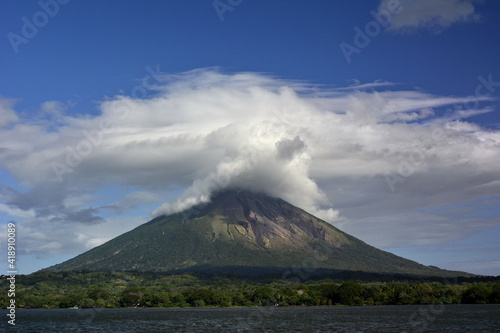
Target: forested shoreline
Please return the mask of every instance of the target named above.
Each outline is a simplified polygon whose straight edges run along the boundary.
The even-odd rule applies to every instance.
[[[187,274],[167,274],[127,272],[39,272],[28,275],[16,275],[16,308],[68,308],[72,307],[87,308],[154,307],[233,307],[266,306],[308,306],[331,305],[389,305],[424,304],[481,304],[500,303],[500,279],[492,277],[488,279],[437,280],[402,280],[369,282],[365,281],[339,281],[328,278],[303,282],[297,281],[290,281],[274,278],[250,278],[226,276]],[[9,301],[6,291],[0,295],[0,307],[6,308]],[[0,283],[3,290],[8,290],[9,286],[8,276],[1,276]]]

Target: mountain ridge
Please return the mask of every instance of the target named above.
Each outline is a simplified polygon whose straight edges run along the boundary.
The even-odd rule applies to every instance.
[[[273,198],[264,194],[240,190],[226,190],[213,196],[212,201],[175,214],[160,216],[99,246],[62,263],[45,269],[51,271],[84,270],[105,271],[109,270],[126,271],[163,272],[228,272],[246,274],[257,272],[285,270],[289,268],[299,268],[318,272],[359,271],[373,273],[452,277],[459,276],[471,276],[469,273],[443,270],[433,266],[426,266],[371,246],[279,198]]]

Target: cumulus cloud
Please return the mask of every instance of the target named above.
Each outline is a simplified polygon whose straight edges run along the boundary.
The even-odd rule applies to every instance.
[[[306,149],[305,143],[301,140],[299,136],[297,136],[293,139],[288,139],[284,138],[276,143],[277,154],[278,158],[287,160],[291,160],[295,156]]]
[[[63,116],[64,111],[67,109],[67,105],[59,101],[53,101],[55,100],[51,101],[46,101],[42,103],[40,107],[40,111],[44,114],[48,114],[47,115],[60,117]]]
[[[442,212],[421,211],[430,207],[468,201],[491,195],[500,191],[498,161],[500,150],[500,133],[463,121],[460,115],[492,111],[485,103],[493,99],[489,96],[471,97],[438,96],[420,91],[387,90],[391,83],[356,84],[347,88],[328,89],[301,82],[284,80],[257,73],[223,73],[215,69],[202,69],[174,75],[161,76],[147,98],[137,99],[122,95],[108,98],[100,104],[100,114],[77,117],[63,114],[63,124],[47,130],[44,124],[19,121],[0,131],[0,164],[27,189],[0,188],[1,210],[23,220],[30,246],[38,246],[37,251],[55,254],[70,244],[63,243],[60,233],[69,232],[75,241],[71,248],[87,248],[124,231],[117,218],[106,216],[110,213],[121,214],[144,205],[153,206],[152,216],[177,212],[200,203],[208,202],[215,192],[225,188],[240,188],[258,191],[282,198],[357,235],[371,237],[368,226],[379,225],[398,233],[398,237],[373,238],[373,245],[426,244],[460,237],[468,230],[482,230],[498,225],[498,221],[490,220],[474,229],[460,228],[471,221]],[[116,197],[106,186],[120,186],[121,196]],[[406,217],[400,227],[408,226],[410,232],[404,234],[395,224]],[[431,237],[412,237],[424,233],[426,228],[436,233]],[[475,101],[474,108],[463,110],[471,101]],[[450,110],[445,118],[437,117],[444,110]]]
[[[438,1],[430,0],[420,0],[416,1],[410,0],[400,0],[400,6],[401,10],[396,14],[391,17],[391,22],[388,29],[394,31],[405,31],[423,28],[429,29],[438,32],[456,23],[474,21],[479,19],[479,15],[477,14],[472,0],[442,0]],[[392,6],[393,0],[382,0],[379,6],[379,10],[385,10]]]
[[[4,127],[9,124],[15,122],[17,122],[19,119],[12,107],[13,106],[15,101],[11,99],[8,99],[0,97],[0,128]]]

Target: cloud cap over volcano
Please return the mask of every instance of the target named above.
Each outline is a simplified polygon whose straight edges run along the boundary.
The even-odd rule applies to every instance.
[[[45,244],[40,253],[58,253],[68,246],[82,250],[115,236],[118,220],[109,217],[111,213],[121,213],[142,205],[150,207],[153,215],[173,213],[210,200],[213,193],[225,188],[243,188],[281,198],[364,239],[372,235],[373,245],[396,246],[400,244],[434,244],[442,239],[457,240],[466,234],[498,227],[498,219],[485,217],[478,223],[472,223],[473,217],[456,215],[452,210],[430,208],[488,198],[500,192],[498,161],[500,154],[500,132],[465,121],[467,117],[492,111],[488,104],[490,96],[468,97],[438,96],[426,92],[400,89],[387,81],[335,88],[276,78],[258,73],[225,73],[217,69],[210,68],[157,77],[157,84],[149,86],[151,94],[145,98],[134,98],[122,95],[110,97],[101,103],[99,115],[63,116],[56,123],[26,120],[13,111],[12,102],[3,101],[2,112],[10,117],[0,133],[0,163],[26,187],[24,192],[5,186],[0,190],[1,210],[15,215],[24,221],[27,247],[38,248],[42,239]],[[127,197],[106,196],[98,191],[107,186],[117,186],[129,189]],[[59,235],[67,231],[77,241],[64,245]],[[393,225],[403,215],[409,218],[401,223],[408,226],[409,233]],[[366,232],[375,225],[380,232]],[[416,238],[424,233],[434,236]],[[390,240],[380,235],[391,234]]]

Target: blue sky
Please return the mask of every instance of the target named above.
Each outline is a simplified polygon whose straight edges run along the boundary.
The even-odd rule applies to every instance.
[[[500,275],[499,220],[500,158],[499,106],[500,86],[499,3],[495,1],[252,1],[248,0],[192,1],[3,1],[0,5],[0,215],[2,226],[12,219],[18,224],[19,270],[25,274],[69,258],[149,220],[155,214],[170,212],[207,199],[215,187],[242,186],[279,195],[371,244],[425,264],[483,274]],[[375,14],[389,13],[387,23],[375,21]],[[81,151],[74,163],[68,159],[72,151]],[[263,165],[276,155],[289,158]],[[345,44],[357,50],[346,57]]]

